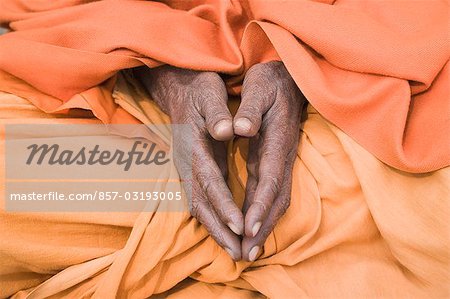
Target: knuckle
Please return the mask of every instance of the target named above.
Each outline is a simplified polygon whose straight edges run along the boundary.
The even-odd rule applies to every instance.
[[[227,93],[226,89],[225,84],[221,78],[217,73],[211,72],[206,72],[190,71],[193,72],[189,74],[189,78],[181,82],[179,82],[180,88],[175,90],[185,90],[184,96],[189,97],[190,101],[194,103],[194,105],[198,111],[202,111],[209,107],[215,103],[226,103],[227,97]]]
[[[232,221],[236,219],[239,219],[239,215],[237,211],[230,205],[231,206],[221,208],[221,212],[220,210],[221,215],[225,218],[224,220],[228,221]]]
[[[204,99],[206,98],[210,100],[218,99],[222,100],[226,94],[226,89],[225,84],[221,78],[217,73],[211,72],[199,72],[193,82],[192,88],[196,95]]]
[[[266,64],[262,63],[258,64],[252,66],[247,72],[244,79],[243,86],[243,94],[247,93],[248,95],[261,96],[265,96],[264,92],[267,93],[273,93],[275,90],[272,83],[272,74],[270,68]]]
[[[270,81],[271,79],[266,75],[262,73],[246,75],[243,85],[242,92],[242,99],[252,99],[251,106],[255,107],[258,113],[262,108],[271,106],[275,100],[276,96],[276,89],[274,85]],[[258,98],[257,102],[253,101]]]
[[[271,107],[268,115],[272,114],[276,116],[280,120],[284,119],[288,120],[290,115],[294,112],[291,106],[284,102],[279,100],[279,99],[284,97],[277,97],[277,99],[275,103]],[[280,123],[286,123],[286,121],[284,121]]]
[[[264,73],[266,77],[270,77],[270,81],[271,85],[275,87],[278,94],[287,96],[277,97],[277,100],[280,101],[290,102],[294,105],[298,97],[299,96],[292,96],[299,91],[298,87],[285,66],[281,61],[272,61],[260,65],[254,73]]]
[[[268,208],[264,202],[260,200],[256,200],[251,204],[256,206],[256,205],[260,207],[264,215],[265,214],[266,214],[268,210]]]
[[[203,111],[205,106],[207,102],[206,101],[206,96],[205,96],[202,94],[198,95],[197,93],[196,95],[192,96],[192,100],[194,104],[194,106],[198,112],[199,112]]]
[[[207,116],[205,118],[207,126],[212,127],[222,121],[229,121],[231,126],[231,116],[224,111],[216,110],[215,111],[211,111],[212,113],[207,114]]]
[[[260,176],[260,182],[268,192],[272,195],[277,195],[279,192],[281,188],[281,179],[275,176],[271,175],[266,175],[264,174]]]
[[[185,124],[190,125],[193,131],[193,133],[201,130],[204,125],[204,121],[195,106],[187,105],[189,106],[185,109],[178,109],[178,111],[174,111],[171,115],[171,119],[174,123],[179,124]]]
[[[259,107],[256,106],[258,105],[246,105],[246,106],[239,110],[236,116],[236,118],[240,118],[244,117],[250,120],[252,123],[254,125],[262,121],[262,116],[263,114]]]
[[[298,139],[299,130],[296,125],[292,125],[286,121],[284,122],[276,122],[277,128],[269,124],[270,127],[264,127],[266,130],[262,132],[262,136],[264,140],[265,146],[263,150],[263,156],[282,157],[286,157],[295,145]]]
[[[205,194],[209,194],[210,191],[221,182],[222,178],[219,176],[215,175],[211,175],[211,172],[206,173],[202,172],[200,172],[197,177],[200,183],[200,185],[202,189]]]

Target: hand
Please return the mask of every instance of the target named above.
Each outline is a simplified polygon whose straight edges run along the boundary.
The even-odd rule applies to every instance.
[[[135,70],[135,74],[145,86],[153,100],[170,116],[172,122],[176,124],[189,124],[192,129],[192,139],[175,129],[173,131],[174,154],[175,163],[182,178],[192,183],[192,195],[189,201],[190,212],[195,217],[205,226],[207,230],[220,246],[224,248],[234,260],[241,260],[241,243],[238,235],[242,234],[244,225],[242,213],[234,202],[230,191],[225,182],[227,172],[226,149],[223,141],[233,138],[233,132],[232,117],[227,106],[228,98],[224,82],[218,74],[210,72],[200,72],[168,66],[162,66],[154,69],[140,68]],[[185,142],[192,142],[192,153],[187,149]]]
[[[302,106],[305,101],[304,97],[289,74],[282,62],[274,61],[267,63],[254,65],[246,73],[242,89],[242,100],[234,121],[234,131],[236,135],[250,137],[249,150],[247,164],[248,177],[244,204],[245,226],[245,233],[242,243],[242,255],[245,260],[254,261],[268,236],[273,230],[278,220],[285,212],[290,204],[291,176],[298,145]]]

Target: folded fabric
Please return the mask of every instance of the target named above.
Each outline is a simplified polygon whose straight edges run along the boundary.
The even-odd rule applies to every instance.
[[[53,2],[18,0],[5,0],[0,2],[0,22],[9,26],[14,31],[0,36],[0,89],[28,98],[45,111],[55,111],[66,106],[88,106],[99,116],[104,113],[97,103],[81,103],[78,95],[94,88],[112,77],[120,70],[144,64],[153,67],[165,63],[185,68],[214,71],[231,75],[227,81],[230,93],[238,93],[242,76],[248,68],[257,63],[275,59],[282,60],[308,100],[325,118],[336,125],[382,161],[401,170],[412,172],[424,172],[442,168],[450,163],[449,140],[449,50],[448,3],[444,1],[357,1],[351,0],[329,1],[253,1],[221,0],[163,1],[159,2],[121,0],[103,1],[70,0]],[[36,88],[33,92],[24,92],[22,84],[8,84],[13,76]],[[106,121],[124,121],[119,118],[115,119],[102,115]],[[46,70],[44,75],[36,70]]]
[[[449,296],[450,261],[448,236],[449,226],[448,219],[449,168],[421,175],[410,174],[388,167],[309,107],[302,129],[301,139],[294,168],[291,206],[267,240],[262,254],[256,262],[235,262],[220,248],[199,223],[186,212],[98,213],[0,213],[0,232],[4,242],[0,242],[0,297],[26,298],[145,298],[158,293],[161,297],[178,298],[195,297],[254,298],[266,296],[270,298],[373,298],[377,297],[440,298]],[[42,113],[24,100],[14,95],[0,93],[0,123],[100,123],[96,119],[75,117],[70,112],[65,118]],[[120,75],[115,89],[113,101],[145,123],[169,122],[167,117],[141,92]],[[229,145],[229,185],[236,200],[242,203],[246,178],[245,158],[247,145],[244,138]],[[0,174],[0,192],[4,192],[4,174]],[[7,111],[7,120],[2,112]]]

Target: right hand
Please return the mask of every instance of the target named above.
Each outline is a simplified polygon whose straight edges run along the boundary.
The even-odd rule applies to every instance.
[[[202,223],[213,238],[236,261],[241,259],[241,242],[238,235],[242,235],[244,230],[244,221],[242,213],[233,200],[231,193],[225,181],[227,171],[226,150],[224,141],[233,138],[233,128],[232,117],[227,106],[228,97],[224,82],[217,73],[209,72],[199,72],[166,65],[152,69],[145,67],[135,69],[134,73],[144,85],[152,98],[171,119],[174,124],[189,124],[192,129],[192,140],[186,140],[185,134],[179,134],[174,130],[174,139],[175,163],[182,179],[188,178],[192,185],[192,195],[189,199],[190,212],[198,221]],[[183,141],[192,142],[192,153],[187,151]],[[189,166],[192,160],[192,174]]]

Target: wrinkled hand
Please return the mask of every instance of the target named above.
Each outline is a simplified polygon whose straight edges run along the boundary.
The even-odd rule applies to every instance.
[[[268,63],[254,65],[248,71],[245,77],[242,89],[242,100],[238,111],[234,119],[234,133],[241,136],[250,137],[249,150],[247,163],[248,179],[244,204],[245,226],[245,233],[242,243],[242,255],[244,259],[251,261],[255,260],[268,235],[272,232],[279,218],[284,214],[290,203],[291,181],[291,175],[297,150],[299,135],[302,107],[305,99],[286,69],[282,62],[273,61]]]
[[[173,130],[173,137],[175,156],[175,163],[183,179],[189,179],[192,175],[192,196],[189,201],[191,214],[204,225],[216,242],[227,251],[234,260],[241,260],[241,243],[239,235],[243,234],[244,224],[243,215],[234,202],[230,191],[225,182],[227,172],[226,151],[224,141],[233,138],[232,117],[227,106],[228,98],[224,82],[218,74],[210,72],[200,72],[168,66],[164,66],[153,69],[143,68],[136,69],[134,73],[146,87],[153,99],[170,117],[173,123],[192,125],[192,152],[188,152],[185,142],[189,142],[186,135]],[[192,174],[188,169],[192,160]]]

